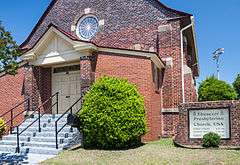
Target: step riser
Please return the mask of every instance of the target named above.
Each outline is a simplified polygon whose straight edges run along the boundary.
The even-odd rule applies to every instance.
[[[55,132],[55,127],[42,127],[41,130],[41,132]],[[37,127],[31,127],[29,128],[25,131],[23,132],[38,132],[39,130],[39,128]],[[67,126],[63,128],[62,131],[65,132],[70,132],[70,128],[72,127]],[[19,132],[20,132],[26,128],[19,128]],[[14,132],[17,132],[16,128],[15,130],[14,128]],[[58,127],[58,131],[60,128],[62,127]],[[75,131],[74,128],[73,130]]]
[[[50,131],[55,130],[55,125],[51,125],[47,124],[45,126],[43,125],[40,126],[41,129],[49,129],[52,130]],[[39,128],[39,126],[38,125],[34,125],[32,126],[31,126],[26,130],[31,129],[29,130],[34,129],[38,130]],[[22,124],[19,128],[19,132],[20,131],[27,128],[27,124],[26,127],[24,124],[22,127]],[[65,125],[63,124],[59,125],[57,125],[57,128],[61,128]],[[70,130],[71,127],[67,125],[66,125],[64,129],[67,128],[69,128]],[[17,130],[15,127],[14,132]]]
[[[43,127],[45,126],[50,127],[55,127],[55,122],[47,123],[49,122],[41,122],[41,125],[39,126]],[[31,124],[30,122],[28,123],[25,122],[22,124],[21,125],[19,128],[25,128]],[[60,127],[66,124],[66,122],[58,122],[57,126]],[[29,127],[38,127],[39,125],[37,121],[36,123],[33,124]]]
[[[36,154],[51,155],[56,155],[61,151],[59,150],[48,150],[45,148],[40,149],[28,148],[20,148],[20,153],[23,154],[27,153]],[[16,151],[16,147],[7,147],[9,148],[0,149],[0,152],[4,152],[15,153]]]
[[[22,137],[55,137],[55,131],[53,132],[36,132],[36,135],[33,134],[35,133],[29,132],[25,132],[19,136]],[[74,134],[74,133],[67,131],[66,132],[62,131],[58,134],[58,137],[62,137],[66,138],[70,137],[69,138],[73,136]],[[10,138],[15,136],[16,138],[16,134],[12,134],[14,135],[10,135],[3,137],[3,140],[6,140],[8,136]]]
[[[37,132],[39,131],[38,121],[37,121],[26,130],[19,136],[20,149],[21,153],[43,154],[48,155],[55,155],[59,153],[63,148],[68,147],[69,147],[69,144],[73,144],[73,138],[75,142],[78,142],[82,139],[78,137],[79,133],[77,129],[75,128],[74,127],[71,131],[71,127],[67,125],[61,131],[58,135],[58,145],[59,149],[58,150],[56,149],[55,126],[55,122],[61,114],[54,118],[50,115],[48,116],[46,115],[41,118],[41,132]],[[17,142],[16,127],[13,132],[15,133],[13,134],[5,136],[4,136],[0,142],[0,152],[5,152],[14,153],[16,152]],[[19,133],[23,130],[28,126],[35,120],[37,119],[38,115],[36,115],[35,118],[30,118],[25,121],[20,127],[19,125]],[[65,124],[67,121],[67,119],[65,115],[58,123],[58,130],[62,128]],[[78,140],[76,140],[76,135],[77,137]]]
[[[42,143],[40,144],[32,142],[20,142],[20,148],[23,147],[42,147],[46,148],[45,147],[54,149],[56,148],[56,144],[54,143],[44,143],[44,144]],[[17,145],[17,143],[15,142],[10,142],[4,141],[6,142],[0,142],[0,145],[6,145],[10,147],[16,147]],[[58,147],[61,148],[62,148],[66,145],[68,144],[66,143],[62,143],[64,144],[58,144]]]
[[[57,140],[54,138],[49,139],[51,138],[33,138],[32,137],[31,142],[48,142],[49,143],[54,142]],[[58,140],[59,144],[62,139],[63,141],[63,143],[67,143],[68,141],[68,139],[63,138],[59,137]]]
[[[44,149],[45,148],[39,149],[29,148],[28,152],[26,152],[26,149],[24,149],[22,150],[26,153],[38,154],[41,153],[39,154],[50,155],[56,155],[61,151],[57,150],[51,150],[53,151],[49,150],[51,151]]]
[[[6,136],[2,138],[3,141],[7,141],[7,140],[11,141],[15,141],[18,139],[16,137],[10,136]],[[24,142],[28,141],[28,137],[21,137],[20,135],[19,140]]]
[[[19,139],[25,141],[26,139],[30,137],[30,138],[37,137],[41,138],[42,137],[47,138],[45,137],[54,138],[55,136],[55,131],[54,133],[52,132],[40,132],[42,133],[37,132],[35,137],[34,135],[33,137],[33,133],[31,132],[30,131],[27,135],[23,134],[19,136],[21,138]],[[69,138],[73,137],[73,135],[77,132],[63,132],[61,131],[58,135],[59,138]],[[15,140],[17,136],[18,135],[7,135],[9,136],[5,136],[1,139],[4,140],[10,140],[14,139]]]
[[[29,119],[25,121],[24,122],[23,124],[27,124],[26,123],[29,124],[34,123],[32,122],[38,123],[38,120],[34,119]],[[43,123],[55,123],[56,120],[55,120],[41,119],[40,122]],[[62,119],[57,122],[59,123],[64,123],[65,122],[66,124],[67,120],[68,119]]]
[[[50,120],[55,120],[59,119],[60,116],[54,117],[50,117],[43,115],[45,116],[43,116],[39,118],[45,120],[52,119]],[[25,118],[28,120],[33,120],[34,118],[34,120],[37,119],[38,119],[38,114],[37,116]],[[66,121],[67,117],[66,114],[63,118],[62,116],[60,120],[65,119]]]
[[[50,132],[40,132],[42,133],[37,132],[35,136],[32,132],[26,132],[25,134],[25,132],[19,136],[24,137],[55,137],[55,131],[54,133]],[[57,135],[60,137],[65,137],[66,133],[67,135],[67,137],[72,137],[73,135],[73,133],[69,133],[69,131],[65,132],[62,132],[62,131]]]
[[[56,144],[41,144],[27,143],[28,144],[24,144],[24,146],[29,147],[38,147],[49,148],[56,149]],[[60,148],[63,148],[64,145],[67,145],[65,144],[58,144],[59,149]]]
[[[28,138],[23,137],[22,139],[21,137],[19,141],[22,142],[49,142],[49,143],[54,142],[56,141],[55,137],[53,138],[43,138],[39,137],[35,138],[36,137],[30,138],[30,141],[28,139]],[[2,140],[6,141],[17,141],[17,138],[15,137],[8,137]],[[63,142],[68,142],[68,139],[62,137],[58,137],[58,140],[60,144],[60,140],[62,139],[65,141]]]
[[[57,114],[59,115],[51,115],[53,114],[49,115],[46,114],[41,117],[42,118],[51,118],[56,119],[57,117],[57,119],[63,115],[61,115]],[[38,118],[38,114],[36,114],[32,117],[34,118]],[[62,117],[63,118],[67,118],[67,116],[68,114]]]

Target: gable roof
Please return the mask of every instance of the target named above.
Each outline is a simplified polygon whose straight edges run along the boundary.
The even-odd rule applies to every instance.
[[[38,21],[36,25],[35,25],[33,29],[27,38],[20,46],[21,49],[24,49],[24,47],[29,41],[36,31],[43,21],[50,11],[57,1],[58,0],[52,0],[51,2],[43,14]]]
[[[58,0],[52,0],[51,2],[43,14],[40,18],[37,23],[34,27],[30,34],[29,34],[27,38],[20,46],[20,48],[23,50],[28,48],[24,47],[26,46],[34,34],[42,23],[55,4]],[[192,16],[192,14],[190,14],[180,11],[173,9],[165,5],[158,0],[155,0],[159,5],[163,7],[167,10],[172,11],[170,12],[176,13],[182,16]]]
[[[185,12],[174,9],[169,7],[158,0],[154,0],[157,2],[158,2],[158,4],[162,6],[166,9],[173,12],[178,14],[182,16],[192,16],[194,15]]]

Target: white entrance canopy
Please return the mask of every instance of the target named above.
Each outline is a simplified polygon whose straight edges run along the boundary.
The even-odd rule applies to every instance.
[[[32,65],[37,66],[49,66],[59,64],[69,63],[80,60],[80,57],[87,56],[91,56],[95,52],[99,52],[110,53],[121,56],[124,55],[140,57],[145,57],[151,59],[155,63],[158,68],[164,68],[164,64],[160,58],[155,52],[151,52],[136,50],[123,49],[113,48],[101,47],[94,44],[90,42],[79,40],[75,38],[63,31],[57,28],[56,26],[52,25],[48,29],[45,33],[33,47],[21,56],[22,60],[28,62]]]

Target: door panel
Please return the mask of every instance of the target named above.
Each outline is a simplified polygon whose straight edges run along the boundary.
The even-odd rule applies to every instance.
[[[52,90],[53,94],[57,92],[59,92],[59,113],[63,113],[80,98],[81,94],[80,76],[80,72],[79,70],[77,71],[72,71],[57,73],[53,73],[52,84]],[[73,110],[75,112],[77,112],[78,108],[80,108],[80,104],[79,104],[75,106]],[[53,113],[56,113],[56,109],[55,107]]]

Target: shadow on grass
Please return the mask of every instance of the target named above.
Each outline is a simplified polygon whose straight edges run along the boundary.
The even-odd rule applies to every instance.
[[[5,153],[1,153],[0,156],[0,164],[3,165],[1,164],[13,165],[28,164],[28,162],[26,161],[28,158],[27,154],[15,154]]]
[[[175,141],[173,141],[175,147],[182,148],[189,150],[228,150],[232,151],[230,150],[236,151],[240,151],[240,147],[236,146],[238,147],[232,146],[223,146],[209,147],[205,147],[201,145],[191,146],[187,145],[183,145],[179,143],[178,143]]]
[[[107,148],[95,147],[91,146],[91,147],[78,146],[76,147],[71,149],[71,151],[75,151],[80,149],[91,150],[96,150],[111,151],[124,151],[134,149],[136,149],[145,145],[145,143],[141,143],[143,142],[139,143],[135,145],[129,146],[131,147],[117,148],[113,149],[111,148]]]

